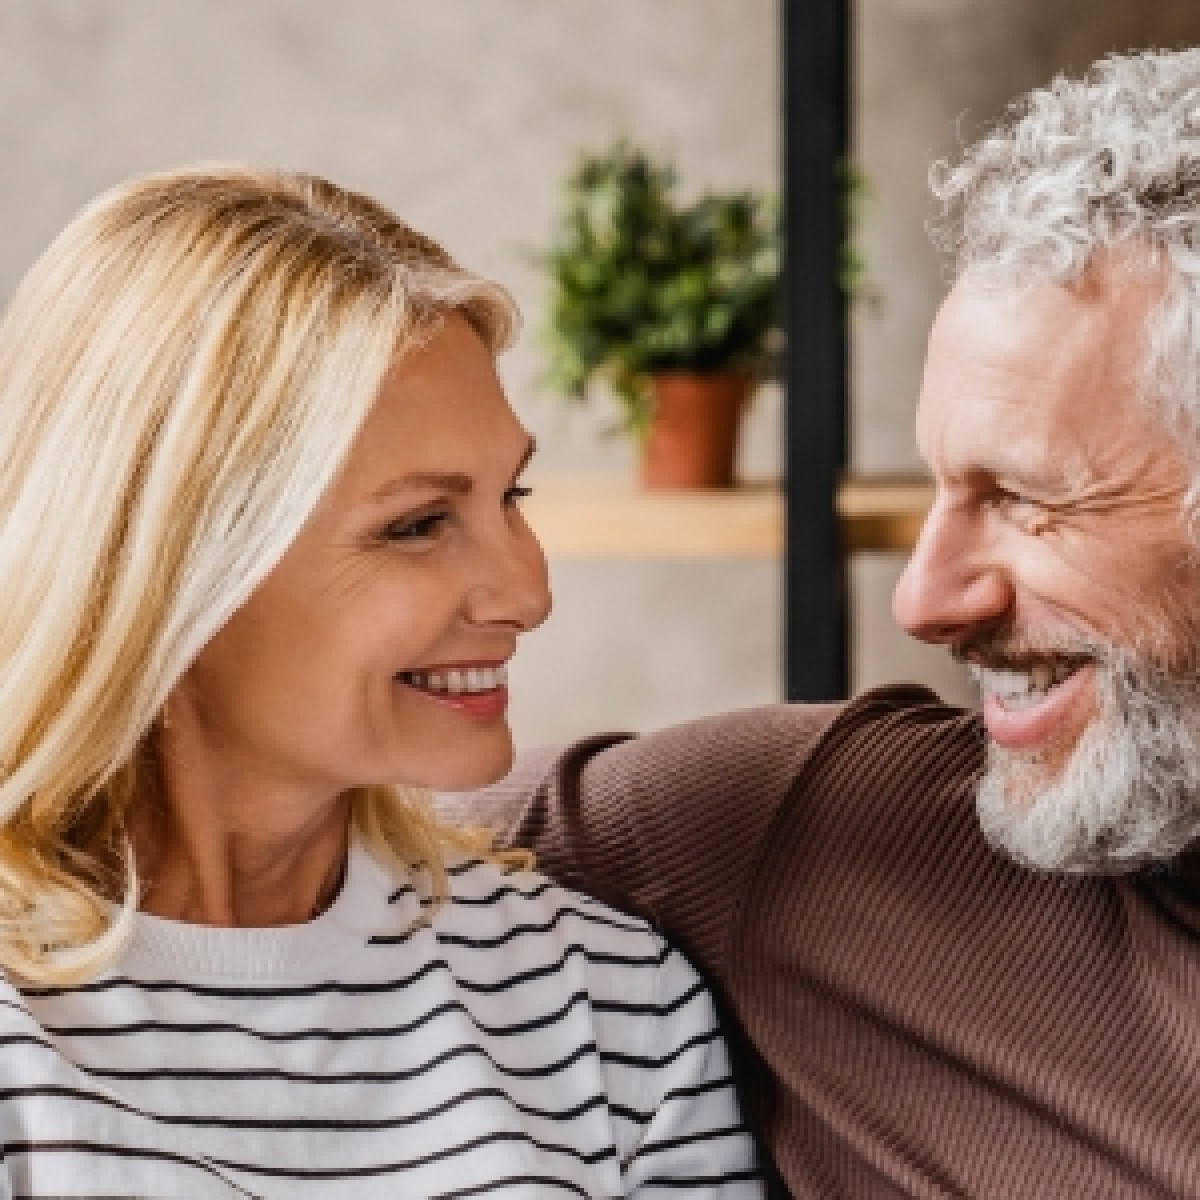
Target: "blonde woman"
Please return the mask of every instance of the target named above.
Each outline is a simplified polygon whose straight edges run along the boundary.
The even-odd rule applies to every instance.
[[[10,1195],[758,1196],[752,1143],[742,1128],[709,998],[688,966],[644,926],[491,856],[479,839],[435,823],[418,789],[475,787],[503,774],[511,759],[504,669],[521,635],[541,623],[550,605],[542,553],[520,515],[521,475],[533,446],[502,394],[492,358],[514,335],[515,309],[502,288],[472,275],[373,201],[309,176],[220,167],[183,170],[131,182],[98,199],[68,226],[23,281],[0,328],[0,1125],[3,1182]]]

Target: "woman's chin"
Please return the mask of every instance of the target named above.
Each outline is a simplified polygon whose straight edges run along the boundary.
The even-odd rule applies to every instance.
[[[465,749],[446,763],[430,763],[427,771],[422,771],[420,779],[406,778],[404,783],[438,792],[465,792],[485,787],[498,781],[510,772],[514,759],[514,751],[511,736],[496,739],[494,747],[476,748],[473,753],[467,753]]]

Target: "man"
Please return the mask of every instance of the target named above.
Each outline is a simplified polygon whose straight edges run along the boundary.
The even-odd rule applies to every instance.
[[[983,688],[982,713],[956,712],[915,686],[877,690],[845,706],[782,706],[710,719],[638,739],[598,738],[571,749],[534,790],[511,836],[536,848],[545,869],[663,926],[713,979],[742,1042],[746,1100],[789,1191],[801,1197],[1200,1197],[1200,695],[1197,666],[1200,355],[1200,50],[1107,58],[1079,81],[1055,80],[934,180],[957,261],[956,280],[932,330],[917,419],[919,444],[937,483],[936,500],[894,599],[899,623],[968,662]]]

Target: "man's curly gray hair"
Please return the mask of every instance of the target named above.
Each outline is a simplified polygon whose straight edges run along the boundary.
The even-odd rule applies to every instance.
[[[1078,79],[1059,77],[1013,104],[1003,122],[966,151],[959,163],[938,162],[931,173],[931,185],[943,208],[934,225],[934,237],[952,256],[956,272],[1016,285],[1038,278],[1067,283],[1080,278],[1098,251],[1125,245],[1145,248],[1135,259],[1153,270],[1165,268],[1165,291],[1147,326],[1146,391],[1174,427],[1187,431],[1193,448],[1200,421],[1200,47],[1176,52],[1148,51],[1105,57]]]

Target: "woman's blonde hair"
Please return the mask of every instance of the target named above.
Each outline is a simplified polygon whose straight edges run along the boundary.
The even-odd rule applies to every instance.
[[[137,905],[138,878],[126,829],[127,809],[155,772],[152,731],[168,694],[204,646],[280,560],[338,470],[397,353],[429,336],[448,311],[462,312],[494,353],[510,344],[517,314],[507,291],[458,267],[443,250],[370,199],[307,174],[205,165],[136,179],[99,197],[67,226],[25,276],[0,326],[0,898],[0,967],[36,982],[69,983],[102,970],[123,947]],[[375,788],[353,798],[353,820],[369,839],[409,862],[424,861],[444,889],[439,847],[446,837],[420,801],[401,792]]]

